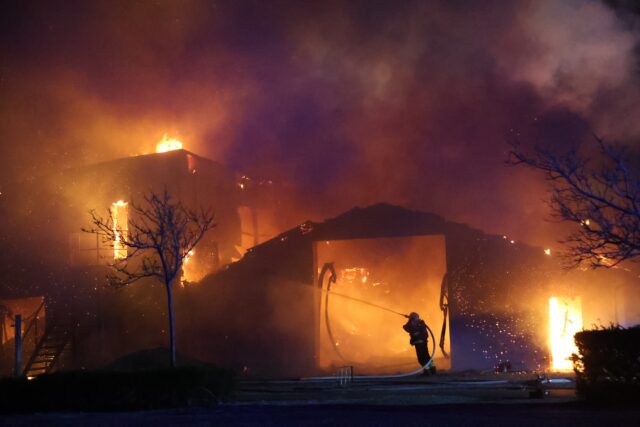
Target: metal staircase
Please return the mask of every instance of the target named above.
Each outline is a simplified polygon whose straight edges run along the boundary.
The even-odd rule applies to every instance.
[[[37,344],[23,371],[23,376],[32,377],[42,374],[51,372],[59,361],[62,354],[70,345],[73,332],[73,326],[70,320],[59,318],[49,322],[49,326],[45,330],[45,332]]]

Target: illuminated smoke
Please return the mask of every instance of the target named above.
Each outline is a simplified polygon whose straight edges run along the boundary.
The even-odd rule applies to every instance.
[[[153,151],[162,134],[181,135],[189,150],[227,164],[250,176],[273,180],[295,190],[301,203],[288,210],[292,223],[332,215],[354,206],[386,201],[434,212],[488,231],[513,236],[514,240],[545,244],[556,240],[558,226],[543,221],[548,211],[541,202],[546,188],[533,173],[504,167],[506,141],[515,136],[525,144],[544,141],[560,146],[589,137],[591,130],[629,142],[638,135],[637,116],[640,95],[634,69],[638,36],[633,15],[617,12],[598,2],[566,1],[473,2],[469,3],[415,1],[287,3],[241,2],[80,2],[63,10],[47,2],[37,5],[16,4],[4,10],[0,94],[0,130],[4,138],[0,171],[0,191],[9,191],[14,180],[29,180],[63,168]]]

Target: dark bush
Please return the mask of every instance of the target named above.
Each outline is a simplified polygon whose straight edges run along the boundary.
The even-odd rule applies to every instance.
[[[578,395],[591,401],[622,403],[640,403],[640,325],[630,328],[625,328],[614,326],[607,328],[578,332],[575,336],[575,341],[580,354],[574,356],[574,369],[576,373],[576,383]]]
[[[211,405],[232,395],[236,382],[235,373],[230,370],[208,365],[183,367],[130,372],[94,371],[80,371],[64,372],[42,375],[32,380],[21,378],[7,378],[0,380],[0,411],[6,413],[44,411],[94,411],[133,410],[200,405]]]

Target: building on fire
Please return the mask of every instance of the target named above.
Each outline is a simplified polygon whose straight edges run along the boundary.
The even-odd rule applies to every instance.
[[[22,313],[25,318],[24,329],[30,333],[25,342],[27,352],[39,343],[54,324],[61,323],[52,332],[68,334],[71,323],[88,330],[74,332],[74,336],[91,335],[94,329],[104,336],[104,321],[111,312],[120,312],[118,307],[104,307],[103,285],[106,265],[124,254],[125,249],[116,247],[104,242],[96,235],[83,232],[82,228],[88,228],[91,209],[104,216],[111,213],[114,223],[126,228],[130,203],[141,203],[145,194],[167,190],[172,197],[193,208],[210,207],[214,209],[216,227],[209,231],[190,256],[184,271],[184,280],[195,281],[240,257],[248,247],[256,244],[265,237],[258,218],[261,199],[251,197],[250,186],[255,185],[248,177],[238,175],[221,164],[176,147],[169,147],[153,154],[124,158],[79,168],[65,170],[24,183],[3,197],[3,202],[12,209],[5,208],[3,238],[5,242],[4,269],[2,273],[2,343],[11,341],[11,327],[15,313]],[[92,355],[82,355],[82,342],[74,342],[77,361],[85,357],[91,365]],[[109,322],[117,329],[121,326],[123,331],[134,329],[122,324],[127,314]],[[142,342],[121,346],[124,351],[146,343]],[[13,355],[7,351],[2,351],[4,361]],[[67,342],[65,354],[70,352],[71,342]]]
[[[22,370],[29,375],[53,369],[100,367],[132,351],[167,345],[165,297],[163,286],[148,279],[116,291],[104,287],[105,267],[123,249],[106,245],[80,229],[88,225],[88,210],[111,211],[115,222],[127,224],[128,204],[137,202],[145,192],[167,190],[187,206],[213,206],[218,226],[197,246],[183,272],[189,283],[175,290],[178,353],[235,367],[250,374],[281,377],[327,373],[341,366],[353,366],[357,373],[394,373],[411,371],[416,366],[415,355],[402,328],[403,314],[418,311],[434,332],[429,347],[435,349],[434,360],[439,369],[500,369],[525,370],[568,369],[573,333],[584,326],[638,323],[640,303],[632,289],[633,277],[628,271],[564,271],[550,251],[515,242],[506,236],[490,235],[435,215],[384,204],[355,209],[323,222],[308,222],[277,235],[264,212],[274,211],[274,197],[265,195],[272,187],[261,186],[219,164],[174,146],[160,152],[68,170],[27,183],[2,203],[12,202],[11,212],[2,206],[5,217],[3,237],[5,246],[0,304],[2,372],[9,373],[13,362],[13,320],[17,313],[23,315],[24,354]]]
[[[211,301],[209,323],[196,325],[202,329],[193,333],[210,336],[219,361],[263,374],[277,372],[283,375],[309,375],[322,370],[330,372],[340,366],[352,366],[359,373],[405,373],[416,367],[415,356],[401,327],[406,319],[396,313],[419,312],[434,332],[436,367],[457,370],[571,370],[568,358],[573,350],[573,333],[588,325],[607,325],[613,322],[630,325],[640,322],[640,302],[634,292],[634,276],[626,271],[567,271],[548,251],[516,242],[505,236],[489,235],[465,225],[447,221],[436,215],[384,204],[356,209],[320,223],[307,222],[251,249],[242,259],[225,270],[204,279],[199,288],[199,299]],[[206,342],[190,341],[189,353],[203,357],[213,351]],[[332,284],[323,270],[329,263],[337,275]]]

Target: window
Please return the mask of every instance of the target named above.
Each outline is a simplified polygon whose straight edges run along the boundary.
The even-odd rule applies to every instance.
[[[122,238],[127,235],[128,229],[128,204],[121,200],[120,200],[112,204],[111,215],[112,213],[113,226],[113,230],[115,234],[114,249],[114,259],[122,259],[127,257],[127,248],[122,243]]]

